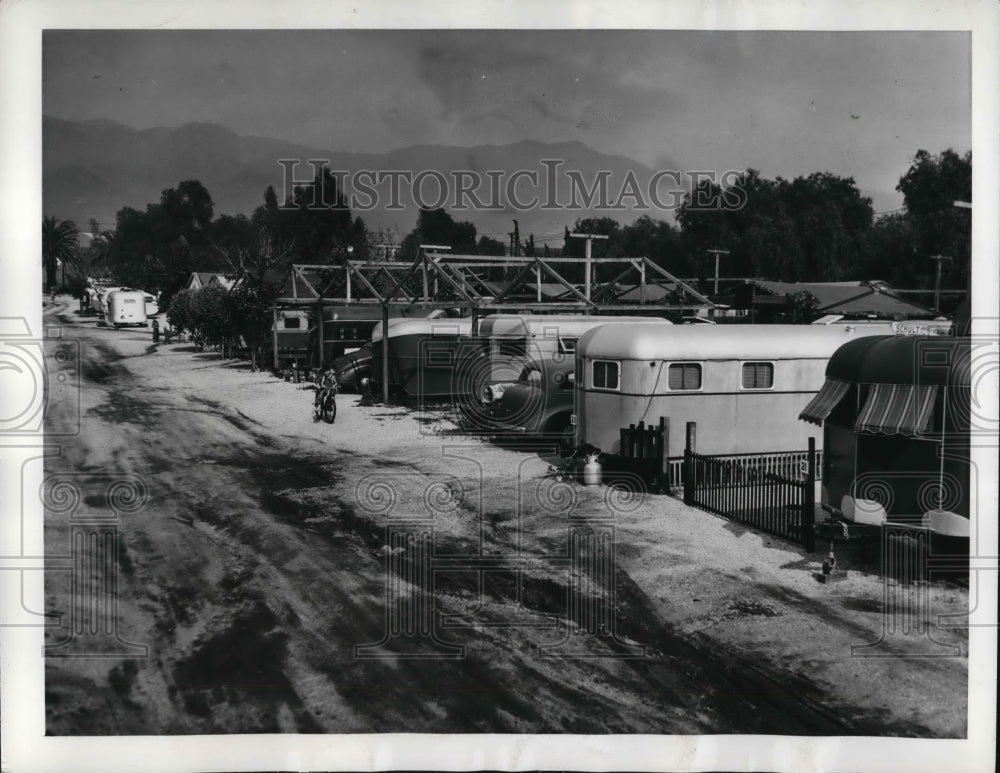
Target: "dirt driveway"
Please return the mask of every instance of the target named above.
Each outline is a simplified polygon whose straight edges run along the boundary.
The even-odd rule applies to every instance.
[[[454,435],[444,413],[359,404],[359,398],[341,394],[336,424],[312,423],[310,391],[184,344],[154,345],[148,330],[107,330],[58,303],[46,320],[81,345],[80,404],[83,431],[48,462],[47,473],[82,474],[83,488],[111,475],[138,475],[148,488],[148,503],[119,524],[117,634],[149,650],[142,658],[51,657],[45,672],[49,734],[120,734],[279,732],[482,732],[863,734],[962,737],[966,727],[967,640],[961,629],[930,628],[930,636],[961,651],[958,657],[925,658],[927,637],[894,635],[873,657],[852,657],[852,646],[879,641],[885,622],[880,578],[856,572],[841,585],[821,586],[810,577],[820,558],[662,497],[617,500],[614,490],[565,485],[546,476],[546,455]],[[940,584],[919,598],[933,614],[962,614],[969,601],[965,589]],[[50,572],[46,581],[47,610],[67,615],[72,592],[69,573]],[[46,516],[46,549],[67,553],[71,528],[64,517]],[[86,490],[77,515],[100,514],[104,499]],[[50,643],[67,637],[66,628],[49,630]]]

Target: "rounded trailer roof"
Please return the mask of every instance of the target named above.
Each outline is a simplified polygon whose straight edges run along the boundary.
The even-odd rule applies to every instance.
[[[856,382],[861,368],[871,348],[877,344],[887,339],[895,339],[894,335],[879,335],[859,338],[849,341],[838,348],[831,357],[826,367],[826,377],[845,382]]]
[[[958,387],[970,385],[971,355],[970,339],[944,336],[898,336],[881,338],[878,342],[867,350],[858,365],[855,378],[847,379],[861,383],[934,385]]]
[[[533,315],[495,314],[483,317],[480,321],[479,332],[481,336],[523,335],[544,336],[553,328],[557,329],[559,335],[581,335],[595,326],[614,324],[645,324],[668,325],[673,324],[665,319],[637,316],[554,315]]]
[[[840,346],[855,337],[860,331],[822,326],[800,325],[685,325],[667,326],[644,323],[625,326],[607,325],[590,330],[578,342],[576,352],[581,357],[627,360],[675,360],[817,358],[829,357]]]
[[[409,335],[446,335],[465,337],[471,336],[472,322],[470,318],[439,318],[435,319],[417,318],[395,318],[389,320],[389,337],[394,338]],[[371,338],[372,342],[381,341],[383,336],[381,321],[373,329]]]

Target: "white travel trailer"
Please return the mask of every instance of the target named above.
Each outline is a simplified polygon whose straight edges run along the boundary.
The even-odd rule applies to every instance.
[[[583,335],[578,344],[575,376],[577,445],[591,445],[612,456],[620,453],[620,429],[643,421],[655,424],[661,416],[671,420],[668,456],[683,455],[686,422],[697,422],[697,451],[709,454],[729,454],[805,450],[811,431],[797,416],[823,385],[827,361],[840,345],[854,338],[882,333],[878,326],[837,327],[798,325],[767,325],[667,326],[652,324],[601,326]]]
[[[156,295],[146,293],[144,295],[145,313],[147,318],[156,317],[159,313],[158,296]]]
[[[105,309],[105,322],[110,327],[116,327],[130,325],[136,325],[145,326],[147,321],[145,300],[147,296],[145,292],[122,289],[107,294],[104,301]]]

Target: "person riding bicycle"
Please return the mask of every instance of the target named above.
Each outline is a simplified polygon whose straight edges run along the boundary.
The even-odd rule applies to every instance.
[[[323,409],[330,407],[323,404],[339,390],[339,384],[334,373],[333,369],[328,369],[321,374],[318,380],[315,394],[314,407],[314,412],[317,419],[322,417],[332,424],[332,418],[323,415],[329,412]],[[335,404],[333,404],[333,416],[335,416]]]
[[[318,404],[320,397],[324,390],[332,389],[336,390],[340,388],[333,369],[329,369],[322,372],[317,383],[316,396],[316,403]]]

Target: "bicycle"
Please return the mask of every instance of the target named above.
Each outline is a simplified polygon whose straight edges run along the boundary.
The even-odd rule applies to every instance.
[[[320,377],[314,403],[314,421],[322,420],[330,425],[335,422],[337,412],[335,396],[340,389],[332,370],[327,370]]]

